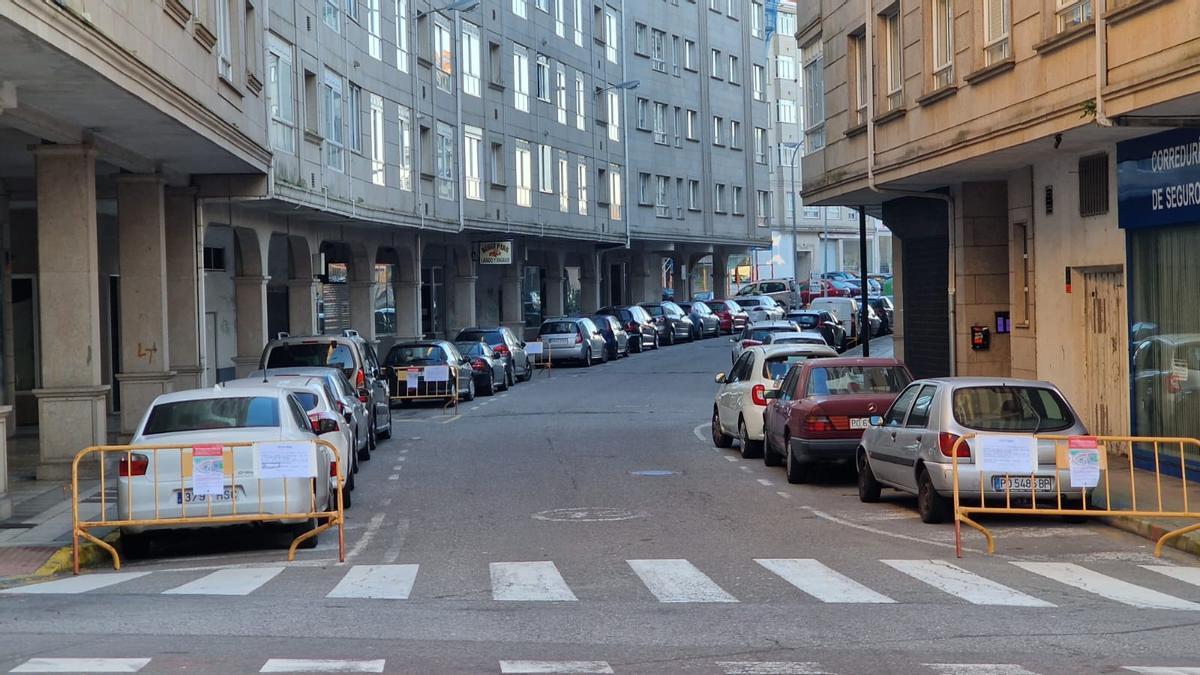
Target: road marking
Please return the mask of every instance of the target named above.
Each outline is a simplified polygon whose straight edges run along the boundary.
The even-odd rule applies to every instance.
[[[163,591],[163,594],[194,595],[220,595],[239,596],[246,595],[260,587],[283,571],[284,567],[263,567],[257,568],[222,569],[181,586]]]
[[[834,516],[809,506],[800,506],[817,517],[852,528],[878,535],[940,547],[954,549],[955,544],[901,534],[864,525]],[[962,550],[980,554],[980,550],[964,546]]]
[[[923,665],[930,668],[939,675],[1036,675],[1032,672],[1016,664],[985,664],[963,663],[928,663]]]
[[[345,556],[347,560],[351,560],[358,556],[361,552],[369,543],[381,526],[387,514],[379,513],[372,516],[365,531],[355,544]]]
[[[399,474],[392,474],[388,476],[388,480],[391,481],[395,481],[399,479]]]
[[[1088,569],[1073,563],[1058,563],[1012,562],[1017,566],[1028,571],[1117,602],[1135,607],[1153,609],[1200,610],[1199,604],[1117,579]]]
[[[751,467],[747,465],[739,465],[739,467],[738,468],[747,473],[751,472]]]
[[[296,659],[269,659],[258,672],[263,673],[282,673],[305,672],[336,673],[384,673],[385,659],[356,661],[348,660]]]
[[[710,427],[711,422],[706,422],[698,425],[693,429],[693,433],[700,442],[706,444],[710,443],[712,439],[705,435],[704,430]]]
[[[32,658],[8,672],[17,673],[134,673],[138,672],[150,662],[151,658],[46,658]]]
[[[399,451],[402,454],[406,454],[409,452],[409,448],[405,448]]]
[[[1054,607],[1055,605],[1023,593],[975,574],[945,561],[937,560],[881,560],[884,564],[940,590],[977,605],[994,605],[1036,607]]]
[[[555,673],[591,673],[610,674],[614,672],[609,664],[603,661],[531,661],[501,660],[499,664],[501,673],[510,674]]]
[[[811,662],[764,662],[737,661],[733,662],[716,662],[726,675],[818,675],[828,672],[821,669],[819,664]]]
[[[758,483],[764,486],[773,486],[773,484],[770,480],[759,478],[761,479],[757,479]]]
[[[661,602],[670,603],[727,603],[738,602],[736,598],[726,592],[690,562],[684,559],[652,559],[648,560],[627,560],[627,562],[652,594]]]
[[[406,536],[410,520],[401,518],[398,523],[391,539],[392,542],[385,554],[383,560],[387,564],[392,564],[399,558]]]
[[[409,598],[419,566],[415,564],[403,565],[355,565],[346,573],[338,584],[326,597],[333,598],[362,598],[403,600]]]
[[[781,491],[778,491],[776,494],[786,499],[790,499],[792,497],[789,493]]]
[[[381,506],[385,507],[390,506],[392,502],[392,498],[388,497],[381,501]]]
[[[530,562],[513,562],[489,563],[493,595],[493,599],[503,601],[577,601],[576,597],[567,585],[553,562],[549,561],[534,561]]]
[[[404,465],[396,465],[392,467],[394,471],[398,471],[402,470]]]
[[[460,419],[461,415],[460,414],[456,414],[438,423],[445,425]]]
[[[816,560],[810,559],[754,559],[757,563],[769,570],[800,590],[826,603],[891,603],[895,601],[837,572]]]
[[[122,573],[96,574],[65,578],[53,581],[0,591],[3,594],[77,594],[96,590],[145,576],[149,572],[126,572]]]
[[[1193,585],[1200,586],[1200,568],[1192,567],[1179,567],[1155,565],[1140,565],[1142,568],[1162,574],[1183,582]]]
[[[398,462],[402,462],[406,461],[406,457],[397,457],[396,460]]]
[[[727,461],[734,462],[738,462],[739,458],[732,456],[726,455],[725,458]]]
[[[1200,675],[1200,667],[1150,667],[1124,666],[1124,670],[1140,673],[1144,675]]]

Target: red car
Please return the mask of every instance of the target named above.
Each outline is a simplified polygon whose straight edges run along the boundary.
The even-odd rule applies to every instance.
[[[872,417],[882,415],[913,378],[902,362],[888,358],[837,358],[810,360],[794,365],[788,372],[778,390],[767,392],[768,404],[764,413],[764,462],[769,466],[786,465],[788,483],[804,483],[812,464],[820,462],[847,463],[853,461],[863,433]]]
[[[706,303],[718,318],[720,332],[730,334],[736,331],[741,331],[749,321],[749,315],[732,299],[706,301]]]
[[[827,279],[821,279],[821,292],[817,293],[812,293],[809,286],[805,285],[801,291],[801,301],[806,308],[813,298],[822,297],[846,297],[850,295],[844,286],[835,281]]]

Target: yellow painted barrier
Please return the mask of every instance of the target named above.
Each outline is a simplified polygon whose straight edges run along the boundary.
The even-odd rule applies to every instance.
[[[994,535],[973,518],[979,515],[1061,516],[1072,517],[1135,517],[1139,518],[1192,520],[1196,523],[1168,531],[1157,539],[1154,555],[1160,558],[1165,542],[1200,528],[1200,511],[1194,497],[1189,500],[1189,491],[1199,487],[1188,481],[1187,456],[1200,453],[1200,441],[1191,438],[1131,436],[1072,436],[1048,434],[999,434],[967,434],[958,439],[951,450],[953,497],[957,556],[962,557],[962,523],[977,530],[985,536],[988,554],[995,553]],[[978,484],[960,485],[960,465],[973,468],[979,459],[980,439],[993,436],[1015,439],[1035,439],[1036,447],[1051,441],[1055,449],[1053,480],[1049,482],[1043,464],[1037,463],[1033,473],[1011,473],[978,468]],[[1177,447],[1180,477],[1166,476],[1167,483],[1179,482],[1178,486],[1164,486],[1164,459],[1173,459]],[[1138,504],[1138,477],[1155,485],[1147,505]],[[1135,466],[1135,447],[1152,453],[1153,469]],[[1115,506],[1114,494],[1127,488],[1129,497],[1128,509]],[[986,489],[985,477],[990,480],[1000,477],[1004,490]],[[1103,506],[1091,505],[1096,490],[1103,490]],[[1070,487],[1077,470],[1082,483],[1095,483],[1090,486]],[[1129,476],[1114,483],[1113,474],[1126,471]],[[978,501],[964,499],[963,492],[978,493]],[[1013,489],[1013,483],[1022,484],[1027,478],[1029,489]],[[1053,482],[1053,488],[1039,491],[1038,484]],[[972,463],[960,462],[960,454]]]
[[[269,443],[229,442],[163,446],[145,445],[91,446],[77,453],[72,464],[71,501],[73,522],[73,569],[76,576],[80,571],[80,538],[86,539],[104,550],[112,557],[114,569],[120,570],[121,558],[111,543],[90,533],[92,529],[134,527],[161,528],[187,528],[192,526],[318,520],[317,526],[300,534],[289,545],[288,560],[294,560],[298,545],[332,527],[338,527],[339,561],[345,561],[344,514],[343,490],[349,462],[343,462],[335,445],[320,439],[299,442],[329,448],[337,465],[336,502],[317,508],[317,478],[259,478],[258,447]],[[100,487],[99,496],[100,511],[97,518],[83,518],[80,513],[80,462],[91,459],[98,461]],[[225,484],[223,489],[228,498],[210,499],[208,494],[202,494],[193,473],[194,459],[200,453],[210,453],[222,475],[208,477]],[[117,481],[126,480],[126,498],[109,498],[108,491],[112,472],[108,466],[111,455],[118,457]],[[152,473],[149,495],[153,500],[153,517],[134,517],[150,513],[150,507],[134,496],[146,486],[130,486],[131,480]],[[158,469],[160,457],[179,460],[179,477],[160,482]],[[270,512],[264,501],[264,489],[282,488],[282,508]],[[258,498],[248,504],[239,503],[238,496],[245,493],[248,485],[256,488]],[[173,494],[179,509],[170,508],[159,500],[160,494],[170,499]],[[288,483],[303,483],[308,489],[297,494]],[[214,503],[219,501],[226,513],[214,513]],[[189,514],[189,504],[206,504]],[[110,506],[117,508],[116,518],[110,518]]]
[[[390,368],[389,381],[390,401],[399,403],[434,400],[444,400],[443,413],[447,412],[452,406],[457,414],[460,398],[457,374],[457,370],[447,365],[440,366],[412,367],[395,366]],[[440,378],[444,375],[444,379],[429,379],[432,370],[436,370],[436,378]]]

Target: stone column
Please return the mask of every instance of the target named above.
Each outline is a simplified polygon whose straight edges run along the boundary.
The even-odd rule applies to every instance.
[[[9,493],[9,487],[7,461],[7,442],[9,421],[13,406],[5,405],[0,407],[0,521],[6,520],[12,516],[12,502]]]
[[[544,316],[560,316],[565,313],[564,302],[564,284],[562,270],[546,270],[545,283]]]
[[[267,303],[266,299],[268,276],[238,276],[234,278],[237,316],[237,355],[234,359],[237,377],[245,377],[251,372],[257,369],[263,348],[267,341]]]
[[[713,295],[718,299],[727,297],[731,294],[728,288],[727,268],[728,262],[728,255],[714,253],[712,257]],[[798,279],[796,283],[802,283]]]
[[[175,372],[173,390],[181,390],[202,387],[204,368],[201,363],[202,330],[201,285],[199,250],[199,234],[197,230],[195,188],[169,188],[166,192],[165,205],[167,304],[168,345],[170,354],[169,369]]]
[[[15,373],[14,336],[11,291],[11,270],[9,265],[0,265],[0,325],[3,331],[0,335],[0,353],[3,359],[3,380],[0,384],[2,391],[0,402],[6,404],[7,410],[4,415],[9,435],[14,431],[15,421],[12,405],[15,401]],[[9,260],[11,253],[11,226],[9,218],[8,196],[2,181],[0,181],[0,260]]]
[[[317,299],[320,288],[318,283],[311,279],[292,279],[288,281],[289,295],[289,334],[294,335],[316,335],[318,327]]]
[[[500,319],[501,317],[501,325],[511,328],[519,337],[523,337],[525,327],[524,322],[522,295],[522,267],[519,263],[515,262],[505,267],[501,282],[501,293],[502,297]]]
[[[471,275],[456,275],[453,282],[450,320],[451,338],[456,334],[458,330],[476,325],[476,288],[477,276]]]
[[[600,280],[597,274],[592,275],[581,275],[581,309],[583,314],[593,314],[600,308]]]
[[[421,297],[420,292],[421,286],[419,281],[404,281],[397,284],[396,291],[397,337],[401,340],[409,340],[420,339],[422,335],[421,326]]]
[[[83,448],[107,442],[106,396],[110,387],[102,383],[100,349],[100,310],[95,178],[95,151],[87,145],[40,145],[33,149],[36,158],[39,322],[41,341],[41,387],[33,392],[38,401],[40,460],[36,478],[43,480],[62,480],[70,478],[72,458]]]
[[[359,332],[360,336],[369,341],[375,341],[375,323],[374,308],[376,288],[377,284],[373,281],[358,280],[349,282],[350,292],[351,327]]]

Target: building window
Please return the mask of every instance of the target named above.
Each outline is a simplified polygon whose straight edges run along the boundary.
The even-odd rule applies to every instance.
[[[952,0],[933,0],[933,15],[932,19],[933,31],[933,73],[935,89],[948,86],[954,82],[953,65],[953,5]]]
[[[756,127],[754,130],[754,154],[756,163],[767,164],[767,132],[765,128]]]
[[[1093,20],[1093,0],[1057,0],[1057,12],[1056,10],[1058,32],[1062,32],[1087,23]]]
[[[395,36],[397,67],[401,72],[407,73],[409,56],[408,47],[408,0],[395,0],[394,5],[396,18],[395,25]]]
[[[232,43],[232,28],[229,4],[229,0],[216,0],[216,18],[218,70],[219,76],[229,82],[233,82]]]
[[[820,209],[816,207],[812,207],[804,206],[803,209],[803,217],[809,219],[813,219],[821,217]]]
[[[371,179],[373,184],[380,186],[385,186],[385,164],[384,105],[382,96],[371,93],[370,98],[371,158]]]
[[[464,192],[466,199],[483,200],[482,183],[482,129],[471,126],[464,126],[464,175],[465,181]]]
[[[536,0],[536,8],[546,13],[549,13],[549,0]]]
[[[614,63],[618,63],[619,36],[616,15],[611,10],[606,12],[605,19],[605,41],[606,57],[609,62]]]
[[[840,208],[835,206],[833,207],[826,207],[826,215],[828,219],[833,219],[835,220],[841,218]]]
[[[1109,170],[1108,155],[1103,153],[1081,158],[1078,163],[1079,189],[1079,211],[1081,217],[1102,215],[1108,213],[1109,203]]]
[[[502,186],[506,184],[505,157],[504,148],[502,143],[493,142],[490,145],[491,150],[490,155],[490,180],[493,185]]]
[[[651,175],[648,173],[639,173],[638,178],[638,203],[641,205],[648,205],[651,203],[650,192],[650,183]]]
[[[899,108],[903,102],[903,59],[902,52],[903,48],[899,12],[898,10],[885,16],[886,50],[888,109],[893,110]],[[866,56],[864,49],[863,55],[864,63],[862,72],[865,80]],[[866,93],[864,89],[864,106]]]
[[[323,0],[323,18],[326,25],[336,32],[340,32],[340,21],[339,8],[338,4],[339,0]]]
[[[740,68],[739,57],[731,55],[729,58],[729,62],[728,81],[732,84],[739,84],[740,80],[739,76]]]
[[[654,107],[653,130],[655,144],[656,143],[667,145],[667,133],[666,129],[667,109],[667,104],[655,102]]]
[[[345,10],[347,17],[356,22],[359,20],[358,7],[358,0],[345,0]]]
[[[756,217],[757,226],[764,227],[769,225],[770,213],[770,192],[762,190],[756,190],[756,207],[755,211]]]
[[[554,0],[555,10],[554,14],[555,18],[555,32],[557,37],[562,38],[565,36],[565,24],[564,20],[565,14],[565,0]]]
[[[688,209],[691,211],[697,211],[701,210],[700,201],[700,185],[699,181],[689,179],[688,184]]]
[[[529,112],[529,95],[528,50],[523,46],[514,44],[514,74],[513,78],[514,106],[518,111]]]
[[[726,185],[721,183],[716,183],[714,187],[714,212],[719,213],[726,213]]]
[[[577,214],[586,216],[588,213],[588,169],[584,159],[580,157],[577,164]]]
[[[686,133],[688,140],[694,141],[698,140],[698,131],[697,127],[698,119],[698,115],[697,111],[689,109],[686,114]]]
[[[740,186],[732,186],[731,191],[731,210],[734,215],[744,215],[743,202],[743,188]]]
[[[850,51],[849,55],[853,63],[853,79],[851,90],[853,97],[853,125],[865,124],[867,120],[867,107],[868,103],[867,78],[868,71],[867,54],[865,34],[862,33],[850,36]]]
[[[368,52],[371,57],[382,61],[381,18],[381,0],[367,0],[367,20],[368,42]]]
[[[569,165],[567,153],[560,150],[558,157],[559,202],[559,208],[560,212],[565,213],[569,212],[570,207],[569,190]]]
[[[776,77],[785,80],[795,80],[795,59],[789,55],[779,55],[776,61]]]
[[[778,24],[777,32],[781,35],[790,36],[794,36],[796,32],[796,18],[795,14],[791,14],[780,11],[777,22]]]
[[[805,133],[806,151],[811,152],[821,149],[825,145],[824,122],[824,93],[823,44],[820,37],[803,46],[802,51],[803,72],[805,87],[805,102],[808,118]]]
[[[517,186],[516,201],[518,206],[527,207],[532,207],[532,173],[530,144],[523,140],[517,140],[515,146],[515,154],[516,188]]]
[[[512,13],[521,18],[527,18],[527,0],[512,0],[511,3]]]
[[[762,32],[763,14],[763,5],[758,2],[751,2],[751,14],[750,18],[751,24],[751,33],[752,37],[759,38],[763,36]]]
[[[361,153],[362,149],[361,141],[362,135],[361,123],[362,117],[362,89],[357,85],[351,83],[350,87],[348,104],[349,104],[348,122],[349,130],[349,141],[350,149],[354,152]]]
[[[790,124],[794,124],[797,122],[795,101],[788,99],[779,99],[777,106],[778,110],[777,115],[777,121],[781,123]]]
[[[434,70],[436,87],[449,93],[452,89],[454,46],[450,27],[439,19],[434,19]]]
[[[586,102],[584,82],[582,75],[577,73],[575,83],[576,113],[576,126],[579,131],[585,130],[586,120]]]
[[[752,78],[753,98],[757,101],[765,101],[765,81],[766,79],[763,65],[754,64],[752,70]]]
[[[673,114],[673,127],[674,143],[675,147],[681,147],[681,143],[683,132],[683,117],[682,108],[675,106]]]
[[[574,43],[578,46],[583,46],[583,25],[584,17],[583,0],[574,0],[573,26],[574,38]]]
[[[477,97],[481,96],[481,43],[479,26],[465,22],[462,25],[462,56],[463,90],[465,94]]]
[[[1009,0],[984,0],[984,42],[985,65],[991,65],[1007,59],[1011,55],[1009,38],[1010,30]]]
[[[657,30],[651,31],[650,54],[652,61],[652,68],[660,72],[666,72],[665,48],[666,36],[664,32]]]
[[[560,62],[556,69],[556,78],[554,92],[554,96],[556,103],[557,120],[559,124],[567,125],[567,89],[565,68]]]
[[[343,108],[343,86],[341,77],[326,69],[324,77],[324,85],[322,89],[323,115],[324,127],[323,132],[326,148],[326,163],[329,168],[339,172],[344,171],[345,159],[344,155]]]
[[[677,35],[672,35],[672,67],[673,73],[677,78],[680,74],[680,37]]]
[[[553,194],[553,148],[545,144],[538,145],[539,151],[539,189],[542,193]]]
[[[729,148],[737,150],[742,149],[741,134],[741,123],[736,120],[731,120],[730,125]]]
[[[412,123],[411,109],[400,105],[398,117],[399,171],[399,188],[410,192],[413,188],[412,183],[413,152]]]
[[[203,266],[206,271],[222,271],[226,270],[225,253],[225,248],[205,246],[203,250]]]
[[[551,81],[549,61],[547,57],[539,54],[536,58],[535,66],[536,76],[536,94],[538,99],[545,102],[551,102]]]
[[[694,41],[685,39],[684,44],[684,67],[688,70],[693,71],[697,71],[697,46]]]
[[[721,65],[722,60],[721,55],[721,51],[717,49],[712,49],[711,52],[710,74],[712,78],[721,79]]]
[[[622,180],[619,166],[610,164],[609,167],[609,220],[618,221],[622,220],[622,206],[623,202],[622,189]]]
[[[723,139],[723,127],[724,123],[722,118],[719,116],[714,116],[712,119],[712,130],[713,136],[712,141],[714,145],[720,146],[724,144]]]
[[[293,46],[270,34],[268,44],[267,67],[267,96],[270,113],[270,138],[272,149],[291,154],[296,153],[296,107],[294,81],[295,75],[293,67]]]
[[[634,50],[636,54],[643,55],[648,55],[648,37],[649,29],[645,24],[639,23],[635,23],[635,43]]]
[[[611,141],[620,141],[621,112],[620,109],[620,99],[616,91],[610,89],[607,92],[608,114],[608,136]]]
[[[436,154],[436,184],[437,194],[439,198],[452,201],[456,198],[455,155],[454,127],[442,122],[438,122],[436,128],[435,150]]]
[[[636,99],[636,125],[639,130],[650,130],[650,123],[649,100],[640,97]]]
[[[654,200],[656,216],[665,218],[670,217],[670,208],[668,202],[668,198],[669,178],[665,176],[656,176],[655,202]]]

